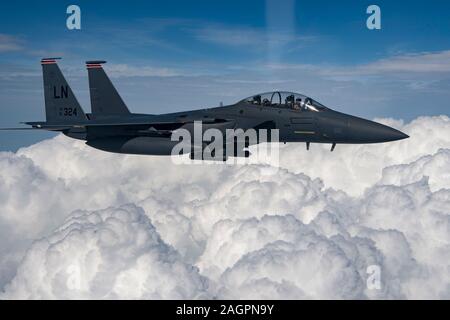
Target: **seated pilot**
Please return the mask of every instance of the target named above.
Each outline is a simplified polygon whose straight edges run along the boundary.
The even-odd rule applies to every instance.
[[[305,107],[312,106],[312,103],[310,98],[306,98],[305,101]]]
[[[293,107],[295,97],[294,99],[294,95],[289,95],[291,96],[287,96],[285,100],[285,104],[289,107]]]
[[[265,98],[264,100],[263,98],[263,105],[266,106],[270,106],[271,104],[269,100],[270,99]]]
[[[253,97],[253,104],[260,105],[261,105],[261,96],[259,95],[257,95]]]
[[[301,98],[297,98],[295,101],[294,105],[293,106],[294,109],[296,110],[300,110],[302,105],[302,101]]]

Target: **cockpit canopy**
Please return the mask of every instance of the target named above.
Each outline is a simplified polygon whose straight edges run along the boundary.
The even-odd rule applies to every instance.
[[[318,112],[328,109],[318,102],[304,95],[292,92],[278,91],[274,91],[272,92],[268,92],[255,95],[242,100],[238,103],[248,104],[258,106],[266,106],[286,108],[297,110],[306,110]]]

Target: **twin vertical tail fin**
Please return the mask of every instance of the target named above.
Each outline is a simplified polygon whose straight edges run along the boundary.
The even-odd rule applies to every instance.
[[[61,71],[56,61],[61,58],[45,58],[41,60],[43,72],[45,103],[46,119],[47,123],[60,124],[83,122],[88,119],[86,115]],[[101,66],[106,61],[86,61],[88,71],[92,114],[95,116],[112,115],[129,114],[130,112],[110,80]]]
[[[121,97],[108,77],[102,67],[102,64],[106,63],[106,61],[87,61],[86,64],[88,72],[90,92],[92,115],[112,115],[129,114],[130,112]]]
[[[87,120],[86,115],[72,91],[56,62],[59,58],[45,58],[41,60],[43,72],[46,121],[50,123],[72,123]]]

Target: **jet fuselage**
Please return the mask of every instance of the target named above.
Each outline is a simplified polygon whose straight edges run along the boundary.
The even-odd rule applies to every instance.
[[[46,122],[25,122],[33,128],[61,132],[72,138],[84,140],[89,146],[109,152],[154,155],[171,155],[174,147],[179,141],[172,139],[174,133],[178,133],[183,129],[195,137],[197,124],[201,123],[201,135],[209,129],[224,133],[228,130],[255,131],[257,135],[255,140],[245,142],[245,150],[249,145],[265,142],[260,132],[277,130],[277,142],[285,143],[296,142],[305,142],[308,150],[311,143],[327,143],[332,145],[331,152],[337,144],[361,144],[387,142],[408,138],[406,134],[382,124],[338,112],[328,108],[311,98],[297,93],[278,91],[257,94],[231,105],[204,109],[156,115],[135,114],[131,113],[103,69],[104,61],[87,61],[92,112],[86,115],[56,63],[57,58],[42,59],[46,118]],[[222,148],[237,147],[235,142],[224,140]],[[191,154],[197,152],[196,145],[188,149]],[[200,147],[205,148],[206,143]]]

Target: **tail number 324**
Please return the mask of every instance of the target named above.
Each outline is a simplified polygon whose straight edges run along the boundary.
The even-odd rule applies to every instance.
[[[59,111],[60,116],[68,117],[77,116],[77,108],[67,107],[63,107],[65,108],[60,108]]]

